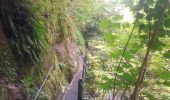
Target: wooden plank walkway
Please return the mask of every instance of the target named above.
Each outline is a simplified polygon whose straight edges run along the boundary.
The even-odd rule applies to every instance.
[[[71,82],[63,97],[63,100],[77,100],[78,94],[78,80],[81,79],[82,79],[83,65],[84,65],[83,56],[80,56],[78,62],[77,67],[78,69]]]

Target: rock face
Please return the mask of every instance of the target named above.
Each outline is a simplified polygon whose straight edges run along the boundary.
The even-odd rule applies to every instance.
[[[78,47],[76,43],[72,38],[73,37],[69,37],[67,38],[60,43],[55,44],[54,47],[54,48],[59,56],[57,56],[61,59],[59,60],[63,60],[63,61],[67,59],[69,59],[68,66],[73,67],[71,68],[73,73],[74,72],[78,69],[76,69],[78,64],[79,60],[80,53]]]
[[[3,26],[0,24],[0,74],[0,99],[5,100],[30,100],[36,93],[35,91],[32,95],[27,92],[29,91],[26,91],[26,88],[31,89],[36,87],[31,87],[31,85],[41,85],[41,81],[43,80],[45,76],[48,71],[50,65],[49,64],[53,61],[55,57],[57,58],[55,62],[63,62],[66,66],[68,71],[67,72],[61,71],[60,72],[58,68],[53,71],[46,83],[44,87],[45,91],[48,91],[49,95],[49,96],[45,97],[51,100],[53,100],[57,98],[57,97],[61,99],[63,95],[60,93],[62,92],[61,87],[64,85],[58,83],[64,83],[61,81],[65,81],[72,82],[71,81],[74,76],[74,82],[71,83],[77,83],[77,78],[75,82],[75,77],[76,77],[80,77],[83,60],[79,50],[78,46],[75,41],[72,37],[68,37],[64,39],[59,43],[56,43],[51,47],[48,48],[53,48],[47,54],[47,56],[45,60],[45,65],[42,71],[35,72],[35,68],[29,68],[19,69],[16,65],[15,59],[14,59],[10,48],[7,40],[2,29]],[[39,80],[33,80],[33,76],[37,78]],[[27,79],[27,76],[31,78],[31,82],[29,82],[30,79]],[[25,83],[19,83],[22,79]],[[68,73],[68,76],[64,76],[65,73]],[[23,87],[23,85],[28,85],[28,87]],[[9,62],[2,62],[6,60]],[[77,75],[76,71],[77,72],[79,73]],[[41,75],[42,76],[37,76],[37,75]],[[43,73],[43,74],[40,73],[44,72]]]
[[[82,70],[83,66],[83,57],[79,50],[79,49],[75,41],[70,37],[67,38],[62,41],[62,42],[54,44],[54,46],[52,46],[52,49],[48,56],[50,55],[51,56],[46,58],[49,59],[53,59],[53,56],[57,55],[56,56],[58,61],[56,62],[64,62],[64,63],[70,72],[69,72],[71,76],[68,77],[70,77],[69,81],[72,84],[68,87],[73,89],[72,90],[76,89],[75,93],[77,93],[77,87],[78,79],[82,78],[81,77]],[[7,73],[0,73],[1,74],[0,85],[0,96],[2,100],[29,100],[33,97],[30,95],[26,94],[25,87],[19,86],[22,84],[15,83],[16,80],[21,81],[22,78],[24,80],[27,75],[28,74],[22,74],[21,77],[22,75],[21,79],[17,79],[17,76],[18,76],[16,70],[19,71],[23,71],[21,68],[21,70],[17,68],[15,64],[11,64],[15,62],[15,61],[13,58],[9,45],[7,44],[8,42],[5,37],[1,29],[0,31],[0,53],[3,54],[7,54],[10,59],[10,60],[9,68],[2,70],[0,70],[2,72],[11,68],[12,66],[12,69],[16,75],[16,76],[12,77],[13,76],[6,77]],[[45,88],[46,88],[48,92],[52,92],[52,93],[49,97],[48,96],[49,100],[53,100],[57,98],[57,97],[61,99],[63,96],[64,95],[60,93],[62,92],[61,88],[64,85],[60,84],[60,86],[58,83],[63,81],[58,79],[58,76],[66,72],[58,72],[58,69],[55,69],[48,80],[47,81],[44,87]],[[38,79],[43,79],[45,76],[49,68],[47,63],[50,63],[47,60],[45,65],[46,65],[44,69],[44,73],[42,77]],[[29,72],[26,73],[30,74],[28,75],[32,77],[37,74],[40,74],[40,72],[35,72],[37,73],[32,74]],[[34,80],[32,84],[36,84],[36,82]],[[0,67],[3,69],[2,62]],[[63,80],[66,82],[67,80],[67,78]],[[36,93],[37,92],[34,92],[34,96]],[[27,70],[26,67],[25,70]],[[74,83],[74,86],[71,85],[73,85]]]
[[[37,6],[42,6],[43,10],[32,12],[31,14],[35,13],[38,17],[42,17],[42,13],[44,13],[44,9],[50,11],[46,11],[48,15],[46,14],[43,19],[45,27],[47,23],[47,32],[49,39],[48,47],[46,52],[41,54],[42,60],[41,64],[24,66],[25,62],[23,61],[21,65],[17,58],[13,52],[17,52],[17,50],[12,50],[9,44],[10,40],[11,39],[7,38],[6,31],[4,31],[4,25],[9,26],[3,23],[1,16],[0,17],[0,100],[30,100],[34,98],[43,81],[49,70],[51,65],[54,65],[55,67],[50,74],[50,75],[42,89],[38,98],[40,100],[55,100],[57,97],[62,98],[62,86],[67,88],[72,79],[79,70],[83,63],[82,54],[76,41],[73,35],[76,34],[70,23],[71,22],[67,22],[61,26],[60,26],[56,20],[59,12],[56,11],[55,14],[50,12],[54,10],[60,10],[61,9],[55,8],[58,2],[59,1],[53,1],[55,5],[54,6],[52,2],[46,1],[40,3],[41,0],[34,1],[26,0],[20,4],[20,0],[17,1],[16,6],[18,2],[23,8],[25,2],[29,4],[29,6],[36,6],[34,10],[35,10]],[[24,27],[17,27],[18,24],[13,24],[12,22],[11,27],[6,27],[7,28],[21,29]],[[68,33],[67,36],[62,36],[66,33],[60,33],[64,31],[59,32],[59,30],[63,30]],[[16,7],[16,11],[19,13],[23,13],[22,10]],[[12,15],[10,22],[16,20]],[[25,20],[24,16],[19,16],[19,18]],[[50,5],[50,10],[47,5],[43,6],[46,3]],[[15,17],[18,18],[18,16],[16,13]],[[6,0],[11,4],[10,0]],[[41,29],[37,30],[38,31],[42,31]],[[60,0],[61,3],[64,0]],[[8,5],[6,2],[4,5]],[[30,12],[33,9],[29,9]],[[64,20],[63,23],[68,20]],[[64,27],[66,29],[60,29]],[[64,6],[61,8],[65,9]],[[11,15],[9,14],[8,18]],[[15,2],[15,0],[11,1]],[[18,33],[23,35],[22,33]],[[4,6],[7,8],[9,7]],[[48,9],[44,8],[47,7]],[[54,16],[55,20],[53,18]],[[7,13],[9,12],[4,12]],[[70,20],[72,19],[67,19]]]
[[[25,95],[23,94],[22,89],[21,89],[17,86],[9,82],[4,80],[0,80],[0,85],[2,94],[1,92],[1,96],[4,96],[0,98],[6,100],[26,100],[27,99]]]

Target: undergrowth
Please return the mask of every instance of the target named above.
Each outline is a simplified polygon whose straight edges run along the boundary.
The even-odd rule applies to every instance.
[[[56,65],[56,68],[52,72],[41,92],[39,98],[41,100],[45,100],[48,98],[49,100],[59,94],[62,86],[66,86],[71,81],[73,72],[72,62],[71,58],[68,57],[69,60],[58,62],[63,59],[58,59],[56,51],[51,50],[51,55],[48,59],[48,51],[50,45],[57,44],[63,41],[68,37],[74,39],[79,46],[80,44],[83,49],[84,40],[78,28],[73,25],[76,23],[73,23],[71,18],[68,15],[67,9],[68,9],[66,0],[53,1],[43,0],[32,1],[22,0],[0,0],[0,21],[3,25],[3,31],[7,39],[13,55],[18,64],[17,68],[12,69],[13,65],[10,65],[7,69],[3,69],[6,65],[2,68],[0,68],[0,71],[5,72],[5,70],[8,72],[3,74],[9,75],[9,78],[19,81],[14,83],[19,83],[27,95],[31,98],[35,97],[37,91],[42,83],[45,76],[49,69],[49,65],[52,64]],[[49,61],[43,61],[47,58]],[[7,65],[8,67],[8,62],[4,61]],[[21,66],[30,66],[25,68]],[[30,67],[32,66],[39,66],[37,67]],[[19,78],[16,73],[20,75]],[[65,52],[67,53],[69,56],[69,52]],[[0,58],[0,60],[2,59],[4,58]],[[5,77],[7,76],[2,75]]]
[[[9,44],[16,59],[21,63],[23,62],[28,65],[29,64],[36,64],[40,62],[41,60],[41,53],[45,52],[45,51],[47,47],[47,40],[46,31],[41,23],[41,19],[39,19],[31,12],[26,8],[24,6],[20,1],[12,0],[8,0],[4,1],[1,1],[0,6],[0,20],[2,23],[4,27],[3,26],[3,30],[9,42]]]

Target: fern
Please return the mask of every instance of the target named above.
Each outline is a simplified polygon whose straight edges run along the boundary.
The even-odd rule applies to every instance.
[[[4,26],[4,31],[7,38],[9,42],[11,48],[15,57],[16,58],[17,58],[19,63],[25,62],[23,63],[27,64],[36,64],[40,62],[41,60],[41,54],[46,51],[47,45],[48,47],[47,40],[46,31],[41,22],[42,20],[37,18],[36,16],[29,11],[29,8],[24,8],[20,3],[20,2],[15,1],[11,1],[7,0],[1,4],[1,6],[0,11],[1,9],[0,16],[1,21],[2,19],[2,23]],[[15,8],[18,7],[18,9]],[[7,5],[5,6],[2,5]],[[11,3],[12,2],[14,3]],[[4,3],[6,4],[3,4]]]

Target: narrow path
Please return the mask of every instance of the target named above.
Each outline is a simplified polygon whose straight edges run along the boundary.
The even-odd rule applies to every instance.
[[[79,56],[78,61],[77,67],[78,69],[71,82],[69,86],[64,95],[63,100],[77,100],[78,92],[78,80],[82,78],[83,67],[84,61],[83,60],[83,56]]]

